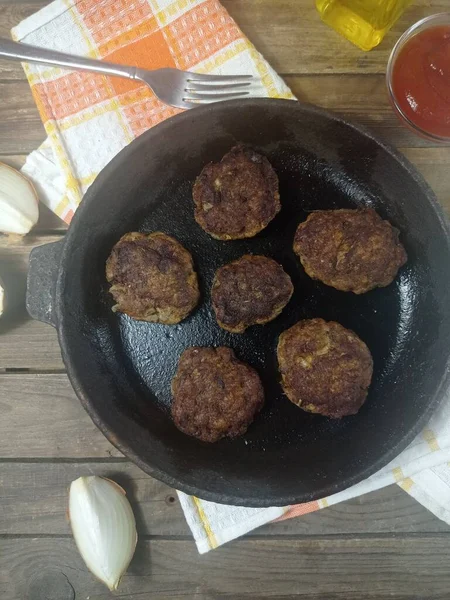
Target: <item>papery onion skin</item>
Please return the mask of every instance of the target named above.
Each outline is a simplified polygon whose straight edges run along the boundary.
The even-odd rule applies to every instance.
[[[117,589],[121,579],[133,557],[137,541],[137,535],[134,514],[124,491],[116,482],[99,476],[81,477],[71,483],[69,494],[69,517],[75,541],[79,551],[89,570],[112,591]]]
[[[0,233],[24,235],[28,233],[37,222],[39,217],[38,198],[34,186],[27,178],[14,168],[0,162]]]

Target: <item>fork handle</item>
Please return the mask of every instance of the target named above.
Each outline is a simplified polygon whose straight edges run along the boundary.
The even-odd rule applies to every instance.
[[[0,38],[0,56],[13,61],[21,61],[55,66],[75,70],[87,71],[132,79],[136,79],[137,67],[124,66],[112,63],[104,62],[99,60],[76,56],[56,51],[17,42],[8,39]]]

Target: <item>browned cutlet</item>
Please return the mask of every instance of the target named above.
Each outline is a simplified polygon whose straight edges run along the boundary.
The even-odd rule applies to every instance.
[[[334,322],[327,322],[322,319],[301,320],[289,329],[282,333],[279,339],[277,351],[279,367],[281,373],[284,392],[291,401],[305,411],[315,413],[334,418],[339,418],[357,413],[365,401],[372,376],[373,364],[371,354],[365,343],[353,332]]]
[[[239,144],[223,157],[220,163],[211,163],[205,166],[195,182],[193,189],[193,196],[195,207],[195,219],[200,226],[214,238],[222,240],[232,240],[252,237],[265,228],[281,209],[278,178],[268,159],[245,145]]]
[[[216,273],[212,288],[211,297],[218,324],[224,329],[234,333],[243,333],[247,327],[257,324],[264,324],[274,319],[279,315],[291,298],[294,289],[290,277],[276,261],[266,256],[244,255],[239,259],[223,266]]]
[[[175,239],[161,232],[147,234],[131,232],[124,235],[113,248],[106,264],[106,277],[111,286],[110,291],[116,303],[112,310],[124,313],[137,320],[170,324],[175,324],[183,320],[197,304],[199,299],[199,291],[197,278],[190,253]]]
[[[261,381],[256,371],[245,363],[238,360],[231,349],[226,347],[192,347],[184,351],[180,359],[177,372],[172,382],[172,416],[175,424],[182,432],[206,442],[214,442],[224,437],[234,437],[244,434],[256,415],[264,404],[264,393]]]
[[[351,291],[358,295],[378,287],[385,287],[393,281],[400,267],[406,263],[407,257],[405,250],[399,240],[399,232],[387,221],[382,219],[373,209],[348,209],[321,211],[316,211],[310,214],[306,221],[299,225],[294,238],[294,252],[298,255],[305,270],[309,276],[341,291]]]

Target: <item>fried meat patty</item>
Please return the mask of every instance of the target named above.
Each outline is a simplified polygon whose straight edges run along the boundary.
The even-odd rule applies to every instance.
[[[294,241],[294,251],[299,257],[306,272],[310,277],[342,291],[351,291],[358,295],[378,287],[385,287],[393,281],[400,267],[404,265],[407,259],[406,251],[399,240],[399,232],[387,220],[383,220],[372,208],[365,209],[348,209],[316,211],[309,215],[306,221],[298,226]]]
[[[365,400],[372,376],[373,364],[371,354],[365,343],[353,332],[334,322],[327,322],[319,318],[300,321],[282,333],[279,339],[277,351],[279,367],[281,373],[284,392],[292,402],[306,411],[334,418],[339,418],[357,413]]]
[[[195,220],[209,234],[216,239],[229,240],[253,237],[267,226],[281,208],[277,175],[266,157],[259,154],[249,147],[239,144],[223,157],[220,163],[211,163],[205,166],[195,182],[193,189],[193,196],[195,207]]]
[[[114,246],[106,263],[106,277],[111,286],[110,291],[116,303],[112,310],[128,314],[133,319],[168,324],[175,324],[183,320],[195,307],[199,299],[199,291],[197,278],[190,253],[175,239],[161,232],[156,232],[149,234],[131,232],[124,235]]]
[[[263,404],[264,400],[263,386],[257,373],[254,369],[237,359],[232,350],[227,347],[190,347],[181,356],[176,374],[172,382],[172,416],[175,424],[182,432],[206,442],[214,442],[224,437],[234,437],[244,434]]]
[[[247,327],[257,324],[264,324],[276,318],[290,300],[294,290],[290,277],[276,261],[265,256],[253,255],[245,255],[237,260],[223,266],[216,273],[212,288],[211,297],[218,324],[224,329],[234,333],[243,333]]]

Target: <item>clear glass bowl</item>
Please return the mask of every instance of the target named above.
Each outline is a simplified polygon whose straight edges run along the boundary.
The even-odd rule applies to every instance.
[[[398,103],[393,90],[393,73],[396,60],[400,52],[410,39],[419,33],[438,26],[446,25],[450,26],[450,13],[439,13],[422,19],[413,25],[399,38],[392,51],[388,61],[386,79],[389,96],[394,111],[400,119],[406,125],[417,134],[426,139],[438,142],[450,142],[450,136],[439,136],[423,129],[414,123],[404,112]]]

